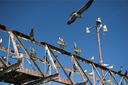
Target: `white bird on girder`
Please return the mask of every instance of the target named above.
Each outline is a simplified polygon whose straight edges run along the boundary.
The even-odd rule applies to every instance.
[[[76,42],[74,42],[74,50],[76,54],[81,54],[81,49],[80,48],[76,48]]]
[[[94,60],[94,56],[91,56],[93,57],[88,60],[92,62]]]
[[[85,69],[84,71],[86,74],[87,70],[87,69]]]
[[[97,64],[101,65],[103,61],[99,61]]]
[[[12,56],[11,58],[19,60],[23,58],[23,54],[21,52],[20,56]]]
[[[83,16],[81,15],[83,12],[89,8],[93,1],[94,0],[88,0],[90,1],[86,4],[76,12],[74,12],[69,16],[72,16],[67,23],[68,25],[72,23],[77,19],[75,18],[83,18]]]
[[[103,64],[100,66],[106,67],[110,64]]]
[[[0,41],[0,45],[1,45],[3,40],[2,39],[1,37]]]
[[[111,70],[114,66],[115,65],[111,65],[111,66],[107,68]]]
[[[57,42],[59,47],[61,48],[62,46],[62,48],[67,47],[67,44],[63,41],[63,37],[59,37],[59,40],[61,40]]]
[[[92,76],[90,75],[93,75],[93,72],[90,73],[88,75]]]

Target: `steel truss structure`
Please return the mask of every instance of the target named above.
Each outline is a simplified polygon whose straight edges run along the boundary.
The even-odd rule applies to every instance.
[[[96,85],[96,84],[97,81],[101,83],[98,85],[103,85],[107,84],[114,85],[120,85],[122,81],[126,85],[127,85],[128,81],[128,76],[126,76],[115,71],[111,70],[96,63],[90,61],[79,56],[74,55],[62,49],[60,49],[56,47],[45,42],[42,42],[40,43],[34,40],[35,41],[31,41],[29,36],[26,35],[17,31],[8,30],[6,27],[1,25],[0,28],[0,30],[9,34],[9,41],[8,48],[7,48],[0,46],[0,50],[3,51],[7,52],[8,56],[7,55],[7,60],[6,64],[0,57],[0,81],[3,82],[11,83],[21,85],[33,85],[44,84],[49,81],[49,85],[51,85],[51,81],[53,81],[64,84],[69,85]],[[25,40],[33,43],[45,48],[45,59],[43,60],[39,58],[33,57],[31,57],[28,51],[23,44],[20,39],[24,39]],[[62,66],[60,61],[57,58],[54,53],[55,52],[57,52],[63,55],[70,57],[72,61],[71,62],[73,67],[73,62],[74,62],[78,70],[78,71],[73,70],[73,68],[69,68]],[[23,54],[24,57],[22,60],[18,60],[17,63],[16,63],[12,65],[9,64],[9,53],[14,54],[17,56],[18,56],[22,53],[18,52],[18,50],[16,46],[16,41],[17,40],[21,46],[25,52],[27,54]],[[79,62],[82,62],[88,64],[92,67],[93,74],[92,76],[85,73],[82,67]],[[74,73],[79,75],[82,77],[83,81],[80,82],[82,83],[78,83],[73,80],[73,77],[70,78],[66,71],[70,72],[72,76],[73,74]],[[24,68],[24,58],[27,60],[34,70],[35,71],[30,70]],[[35,61],[42,63],[44,63],[44,67],[45,69],[44,74],[40,69]],[[57,68],[60,68],[64,73],[67,78],[68,79],[65,79],[61,78]],[[97,69],[97,68],[106,71],[106,73],[104,77],[102,78],[100,74]],[[106,81],[105,78],[108,74],[110,78],[110,81]],[[11,40],[14,48],[14,50],[11,50],[10,48]],[[51,68],[52,66],[55,72],[52,76],[51,74]],[[46,73],[46,65],[48,65],[49,75],[47,74]],[[46,57],[47,53],[50,60],[50,62],[46,61]],[[119,81],[114,77],[117,76],[121,77],[121,80]],[[39,72],[37,72],[30,62],[31,61],[38,71]],[[96,73],[99,77],[100,78],[96,78],[95,75]],[[57,63],[56,65],[53,59],[53,57],[56,61]],[[93,79],[93,83],[91,80],[89,79]],[[115,83],[113,81],[114,79]],[[15,41],[14,39],[15,36],[15,40]]]

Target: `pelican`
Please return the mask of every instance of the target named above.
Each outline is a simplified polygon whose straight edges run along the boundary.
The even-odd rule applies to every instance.
[[[102,64],[103,67],[106,67],[110,64]]]
[[[122,71],[123,66],[121,66],[119,72],[118,70],[119,75]]]
[[[2,37],[0,40],[0,46],[2,43]]]
[[[114,65],[111,66],[107,68],[111,70],[112,69]]]
[[[127,76],[127,70],[124,71],[126,71],[124,75],[125,76]]]
[[[11,58],[19,60],[23,58],[23,54],[21,52],[20,56],[12,56]]]
[[[33,38],[34,36],[34,32],[32,31],[36,29],[37,28],[32,28],[30,34],[30,40],[31,40],[35,39]]]
[[[61,48],[62,46],[62,48],[67,47],[67,44],[63,41],[63,37],[59,37],[59,40],[61,40],[57,42],[59,47]]]
[[[31,53],[30,51],[30,56],[33,57],[35,57],[37,53],[35,52],[33,47],[30,47]]]
[[[103,61],[99,61],[97,64],[101,65]]]
[[[94,0],[88,0],[90,1],[86,4],[76,12],[74,12],[69,16],[72,16],[67,23],[68,25],[72,23],[77,19],[75,18],[83,18],[83,16],[81,15],[83,12],[89,8],[93,1]]]
[[[76,43],[74,41],[74,50],[76,54],[81,54],[81,49],[80,48],[76,48]]]
[[[94,60],[94,56],[93,55],[91,59],[88,60],[92,62]]]

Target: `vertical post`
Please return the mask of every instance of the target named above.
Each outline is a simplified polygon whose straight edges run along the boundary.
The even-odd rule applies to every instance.
[[[126,82],[125,77],[124,80],[124,84],[127,85]]]
[[[11,38],[9,34],[9,40],[8,49],[7,60],[7,65],[8,67],[9,58],[10,50]]]
[[[109,72],[110,78],[111,85],[113,85],[112,81],[112,77],[110,73]]]
[[[45,57],[44,55],[45,61],[44,72],[45,75],[46,73],[46,47],[45,49]]]
[[[102,57],[101,50],[100,39],[99,32],[98,23],[96,27],[97,33],[98,43],[99,51],[100,61],[102,61]],[[102,75],[102,79],[104,77],[104,73],[102,69],[101,68]]]
[[[51,66],[50,64],[49,71],[49,75],[51,75]],[[51,85],[51,81],[49,81],[49,85]]]
[[[71,63],[72,67],[71,78],[72,82],[74,82],[73,70],[73,61],[71,57]]]
[[[24,56],[22,59],[22,68],[24,68]]]
[[[93,77],[93,79],[94,85],[96,85],[95,73],[95,71],[93,65],[92,65]]]

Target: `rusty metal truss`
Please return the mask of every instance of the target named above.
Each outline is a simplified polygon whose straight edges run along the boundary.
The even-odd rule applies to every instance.
[[[107,84],[112,85],[120,85],[122,81],[126,85],[127,85],[128,81],[128,76],[126,76],[115,71],[111,70],[96,63],[90,61],[79,56],[74,55],[62,49],[60,49],[56,47],[45,42],[40,42],[40,43],[36,41],[35,40],[31,41],[29,36],[26,35],[17,31],[8,30],[5,26],[0,25],[0,30],[9,34],[9,39],[8,48],[7,48],[0,46],[0,50],[6,52],[7,52],[7,60],[6,64],[0,57],[0,81],[3,82],[16,84],[21,85],[34,85],[43,84],[45,85],[46,82],[49,82],[49,85],[51,85],[51,81],[53,81],[67,85],[96,85],[96,82],[99,82],[99,85],[103,85]],[[44,60],[36,57],[31,57],[28,51],[20,39],[23,39],[27,41],[31,42],[44,48],[45,48],[45,52],[44,53],[45,55],[45,59]],[[10,63],[9,65],[9,55],[12,54],[18,56],[21,54],[18,50],[16,46],[16,39],[23,49],[25,53],[22,55],[24,56],[21,60],[17,60],[17,63],[11,65]],[[55,55],[54,52],[60,53],[61,54],[66,56],[64,57],[70,57],[71,59],[72,68],[68,68],[61,65],[61,63]],[[86,74],[83,69],[79,62],[82,62],[91,66],[92,68],[92,75]],[[67,74],[67,70],[72,76],[75,72],[75,74],[80,75],[83,80],[81,83],[77,83],[77,82],[73,80],[73,76],[70,78],[71,77]],[[25,69],[24,66],[24,59],[26,59],[30,65],[33,69],[34,70]],[[65,75],[67,79],[64,79],[60,77],[60,73],[58,72],[58,68],[60,68],[63,72]],[[97,69],[101,69],[105,71],[106,73],[103,79]],[[36,62],[39,62],[44,64],[44,67],[41,67],[45,69],[45,70],[43,73]],[[73,70],[73,61],[78,70],[78,71]],[[105,78],[108,74],[110,78],[110,81],[107,81]],[[116,81],[118,80],[114,77],[117,76],[118,76],[122,79],[120,81]],[[11,42],[11,40],[14,48],[14,50],[10,49]],[[53,67],[55,73],[52,73],[51,75],[51,67]],[[49,74],[46,74],[46,65],[48,65],[48,69],[47,72],[49,72]],[[47,53],[50,60],[51,61],[47,61],[46,58]],[[95,74],[96,75],[97,73],[98,77],[96,78]],[[56,60],[57,64],[53,61],[55,60]],[[34,67],[36,67],[36,71],[35,69]],[[54,57],[54,60],[53,59]],[[113,82],[114,81],[116,82]]]

